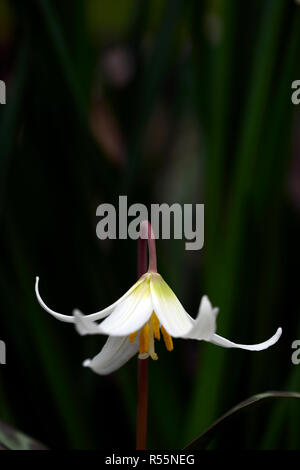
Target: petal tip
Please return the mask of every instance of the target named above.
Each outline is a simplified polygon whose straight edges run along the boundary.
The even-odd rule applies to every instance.
[[[49,308],[45,303],[41,297],[40,293],[39,292],[39,278],[40,277],[36,276],[35,289],[35,291],[38,302],[43,309],[50,314],[56,318],[62,321],[70,323],[74,323],[74,321],[73,316],[61,314]]]
[[[72,316],[79,317],[83,316],[83,313],[78,309],[74,309],[72,313],[74,315]]]
[[[215,316],[216,317],[217,317],[219,313],[219,309],[220,308],[216,307],[214,309],[213,307],[213,312]]]
[[[203,309],[209,308],[208,309],[212,310],[212,305],[207,295],[203,295],[201,299],[199,308],[199,312]]]
[[[277,340],[281,337],[282,333],[282,329],[283,328],[279,327],[276,332],[274,336],[277,337]]]

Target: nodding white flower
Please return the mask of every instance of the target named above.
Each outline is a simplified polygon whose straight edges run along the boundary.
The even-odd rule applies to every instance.
[[[179,338],[202,340],[227,348],[238,348],[253,351],[259,351],[267,348],[277,342],[282,332],[281,328],[269,339],[262,343],[251,345],[236,344],[216,334],[216,319],[218,312],[218,308],[213,308],[207,296],[202,297],[197,318],[193,319],[185,310],[172,290],[157,272],[149,270],[118,300],[108,307],[98,312],[88,315],[83,315],[79,310],[74,310],[73,315],[64,315],[54,311],[45,304],[39,293],[39,280],[37,276],[35,288],[37,298],[41,306],[54,317],[62,321],[75,324],[77,330],[81,335],[94,334],[101,334],[108,335],[108,339],[99,354],[92,359],[85,360],[83,364],[99,374],[104,375],[111,373],[123,365],[132,357],[137,354],[141,360],[150,357],[154,360],[158,359],[155,349],[155,340],[160,341],[161,334],[168,352],[173,349],[173,338]]]

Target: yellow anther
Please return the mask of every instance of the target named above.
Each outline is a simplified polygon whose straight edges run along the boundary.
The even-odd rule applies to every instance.
[[[129,335],[129,339],[130,343],[133,343],[134,342],[136,337],[138,333],[138,331],[134,332]]]
[[[144,359],[150,356],[153,360],[157,360],[158,356],[155,351],[154,338],[160,341],[160,330],[161,330],[166,348],[169,352],[173,350],[173,341],[170,335],[160,323],[158,318],[154,312],[153,313],[149,322],[144,325],[140,332],[137,331],[130,334],[129,336],[129,340],[132,344],[136,338],[139,332],[139,358]]]
[[[139,339],[139,353],[141,354],[148,353],[149,349],[149,336],[150,328],[148,324],[144,324],[146,325],[141,329]]]
[[[154,334],[155,339],[160,340],[160,323],[154,311],[151,317],[152,326]]]
[[[164,340],[166,348],[168,351],[172,351],[173,349],[173,343],[172,338],[167,332],[164,328],[165,327],[161,326],[161,330]]]

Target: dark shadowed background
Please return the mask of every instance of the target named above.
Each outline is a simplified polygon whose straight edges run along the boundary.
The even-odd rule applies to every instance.
[[[56,321],[40,308],[34,294],[34,276],[40,275],[40,292],[52,309],[68,314],[76,307],[87,313],[101,309],[118,299],[136,280],[136,242],[129,240],[99,240],[96,236],[96,207],[103,202],[118,204],[118,195],[128,195],[128,203],[205,203],[205,245],[201,251],[185,251],[184,240],[158,241],[158,269],[191,314],[196,315],[201,296],[206,293],[219,309],[218,333],[240,343],[258,343],[270,337],[280,325],[284,332],[278,344],[264,352],[229,351],[203,342],[176,340],[173,353],[158,345],[159,362],[150,362],[149,446],[153,448],[181,448],[229,408],[253,394],[271,390],[300,391],[300,366],[291,364],[292,342],[300,337],[299,303],[300,167],[300,109],[291,103],[291,82],[300,78],[300,6],[291,0],[255,0],[247,3],[236,0],[139,0],[0,1],[0,77],[7,85],[7,105],[0,105],[0,215],[1,219],[0,310],[0,337],[7,345],[7,365],[0,365],[0,419],[36,438],[52,449],[134,449],[136,393],[136,359],[111,376],[101,377],[80,366],[83,360],[99,352],[105,337],[80,337],[72,326]],[[213,441],[212,448],[300,448],[300,403],[274,401],[232,421],[229,429]]]

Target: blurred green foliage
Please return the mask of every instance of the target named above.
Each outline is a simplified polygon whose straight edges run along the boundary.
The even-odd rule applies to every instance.
[[[262,353],[220,349],[204,343],[177,341],[172,355],[161,349],[160,361],[150,364],[149,447],[156,448],[181,448],[223,413],[250,395],[270,390],[300,391],[300,369],[291,363],[291,343],[300,336],[297,269],[299,265],[300,203],[299,112],[291,102],[291,81],[299,79],[300,9],[292,0],[270,0],[246,2],[235,0],[149,0],[85,1],[61,2],[53,0],[0,1],[0,79],[7,80],[7,104],[0,107],[0,213],[1,221],[0,312],[0,337],[7,345],[7,366],[0,366],[0,418],[42,441],[50,448],[126,448],[134,446],[136,391],[136,360],[109,377],[100,377],[81,367],[81,362],[99,351],[105,338],[79,337],[71,326],[54,321],[38,306],[34,293],[34,278],[40,275],[42,295],[55,310],[70,313],[75,306],[87,313],[112,303],[136,280],[136,243],[130,240],[100,241],[96,238],[96,207],[102,202],[117,203],[119,194],[128,194],[130,203],[205,203],[205,245],[201,252],[185,252],[183,240],[158,241],[159,270],[190,313],[197,311],[201,296],[206,293],[219,308],[218,333],[240,343],[256,343],[270,337],[280,325],[285,333],[277,345]],[[300,448],[298,428],[300,409],[296,401],[258,409],[233,426],[232,432],[214,439],[213,448]]]

